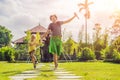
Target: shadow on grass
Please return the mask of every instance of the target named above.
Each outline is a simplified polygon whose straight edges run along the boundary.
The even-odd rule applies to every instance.
[[[5,71],[7,72],[2,72],[3,75],[9,76],[20,73],[22,72],[18,71]]]

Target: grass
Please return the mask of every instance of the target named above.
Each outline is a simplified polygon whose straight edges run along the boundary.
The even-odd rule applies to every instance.
[[[28,70],[32,70],[33,68],[33,64],[31,63],[14,63],[0,62],[0,80],[10,80],[9,76],[10,76],[21,73],[22,72]],[[49,68],[50,63],[46,63],[44,64],[45,66],[40,69],[37,69],[40,71],[39,76],[35,78],[27,79],[25,80],[52,80],[56,78],[57,77],[53,76],[53,72],[50,68],[50,66]]]
[[[33,65],[30,63],[10,63],[4,62],[0,62],[0,80],[10,80],[9,77],[10,76],[20,73],[23,71],[33,69]]]
[[[75,62],[71,63],[59,63],[59,67],[63,68],[69,71],[69,70],[73,73],[80,76],[83,76],[82,80],[120,80],[120,64],[107,63],[103,62]],[[9,77],[10,76],[21,73],[22,71],[29,70],[33,69],[33,65],[30,63],[14,63],[0,62],[0,80],[10,80]],[[50,63],[43,63],[46,65],[40,69],[37,69],[40,71],[39,76],[35,78],[27,79],[25,80],[52,80],[56,78],[57,77],[52,74],[54,74],[52,70],[51,72],[50,66],[49,68]]]
[[[81,80],[120,80],[120,64],[107,63],[101,62],[76,62],[72,63],[60,63],[60,67],[67,69],[65,70],[70,70],[71,71],[75,74],[81,76],[83,76],[83,79]]]

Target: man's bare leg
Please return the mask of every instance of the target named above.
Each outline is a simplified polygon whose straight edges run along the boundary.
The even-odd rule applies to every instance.
[[[55,66],[54,70],[56,70],[58,66],[58,58],[57,54],[54,54],[53,57],[54,64]]]

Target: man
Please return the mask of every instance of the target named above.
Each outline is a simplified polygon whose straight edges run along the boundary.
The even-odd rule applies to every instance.
[[[59,21],[57,20],[57,16],[56,15],[52,15],[51,14],[50,19],[52,23],[50,23],[47,31],[42,37],[42,38],[47,36],[49,33],[51,35],[50,40],[49,48],[49,52],[53,54],[53,59],[55,66],[54,70],[56,70],[58,66],[58,56],[60,56],[62,51],[62,45],[61,36],[62,38],[61,29],[61,25],[68,23],[74,19],[74,18],[78,16],[76,15],[78,14],[74,13],[74,16],[69,19],[65,21]]]

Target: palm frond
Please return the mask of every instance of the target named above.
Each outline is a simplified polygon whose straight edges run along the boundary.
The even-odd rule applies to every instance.
[[[79,12],[80,12],[85,9],[85,7],[81,7],[79,10]]]
[[[80,11],[85,10],[87,12],[84,14],[85,18],[89,19],[90,18],[90,14],[89,7],[87,7],[95,2],[88,2],[88,0],[84,0],[86,1],[83,3],[78,4],[79,8],[80,6],[79,12],[82,12]]]
[[[94,2],[89,2],[88,5],[94,4]]]
[[[81,3],[77,5],[80,6],[81,8],[81,6],[85,7],[85,4]]]

